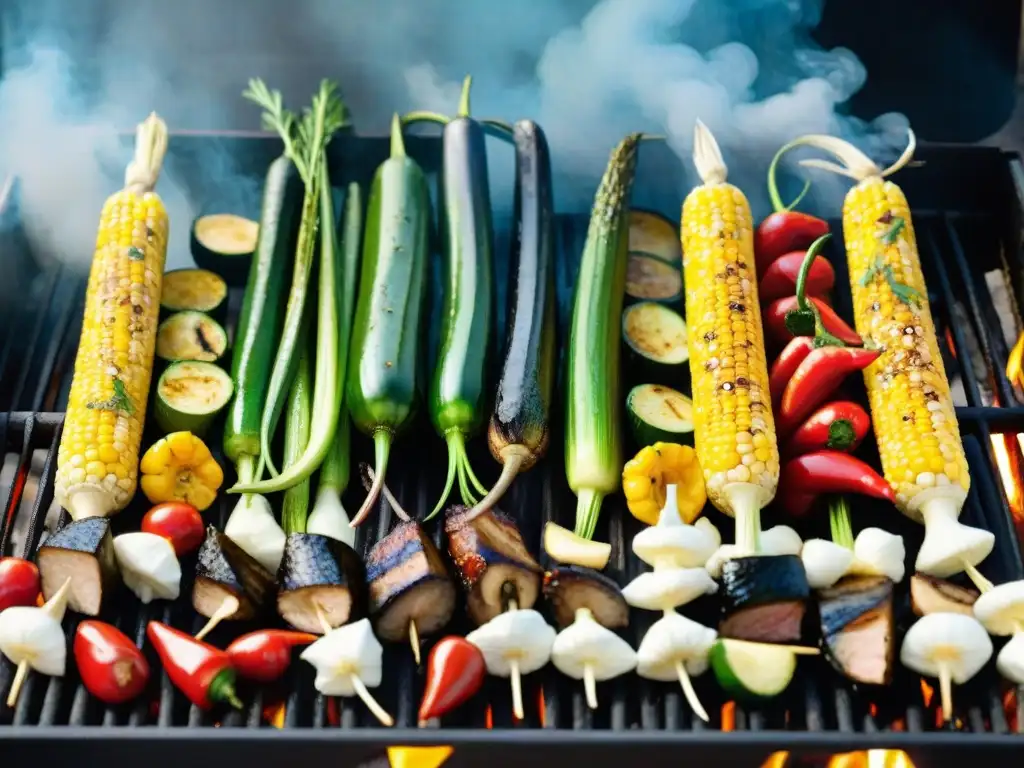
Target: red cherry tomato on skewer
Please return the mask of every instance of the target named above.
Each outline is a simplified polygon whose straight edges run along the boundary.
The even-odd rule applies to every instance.
[[[40,582],[40,576],[37,566],[31,562],[20,558],[9,557],[0,559],[0,612],[12,606],[36,606],[41,587]]]
[[[155,506],[146,513],[141,524],[141,531],[161,536],[171,542],[176,554],[180,557],[197,549],[205,538],[205,526],[199,511],[192,505],[181,502],[167,502]]]

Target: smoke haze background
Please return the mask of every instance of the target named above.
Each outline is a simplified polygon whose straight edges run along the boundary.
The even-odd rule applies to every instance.
[[[586,211],[612,146],[627,132],[641,130],[667,137],[644,145],[633,204],[654,207],[674,217],[682,198],[697,180],[689,159],[695,118],[707,122],[722,146],[734,181],[747,192],[758,216],[769,210],[763,176],[772,154],[785,142],[805,132],[841,134],[883,161],[905,145],[907,122],[901,115],[885,115],[869,123],[841,114],[842,104],[864,84],[867,74],[854,53],[845,49],[824,50],[809,38],[825,0],[518,0],[505,4],[484,0],[158,0],[34,0],[7,25],[0,94],[0,172],[19,176],[22,218],[38,252],[84,267],[90,258],[101,201],[119,186],[128,154],[121,135],[155,109],[173,130],[259,128],[259,110],[239,96],[249,78],[260,77],[281,90],[292,108],[306,106],[321,77],[338,80],[352,113],[357,134],[384,134],[392,112],[422,109],[453,113],[464,74],[474,75],[473,112],[480,117],[533,118],[544,128],[552,149],[559,211]],[[262,180],[241,178],[231,156],[212,150],[201,165],[203,178],[189,182],[224,189],[235,207],[255,209]],[[187,263],[187,233],[196,209],[171,169],[166,169],[158,188],[172,215],[170,266]],[[512,169],[510,148],[493,141],[490,162],[496,207],[507,208]],[[817,203],[836,204],[845,182],[816,174]]]

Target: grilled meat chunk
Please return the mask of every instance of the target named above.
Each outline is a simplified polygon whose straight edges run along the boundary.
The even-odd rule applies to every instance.
[[[277,606],[279,614],[296,629],[316,634],[323,634],[322,615],[331,627],[338,627],[364,614],[366,605],[366,577],[362,562],[355,550],[343,542],[318,534],[296,533],[288,536],[278,577],[279,587]]]
[[[551,609],[554,620],[561,629],[575,622],[577,608],[587,608],[592,612],[594,620],[610,630],[625,627],[629,619],[629,608],[617,583],[596,570],[577,566],[565,566],[546,571],[543,582],[543,593]]]
[[[48,600],[60,589],[67,579],[71,578],[69,608],[86,616],[96,616],[100,613],[106,592],[117,584],[118,574],[109,519],[100,517],[88,517],[68,524],[49,537],[38,550],[38,561],[44,598]]]
[[[802,624],[810,591],[803,565],[799,557],[794,555],[752,556],[727,560],[722,566],[722,584],[724,616],[719,628],[721,636],[757,642],[776,643],[792,643],[800,640]]]
[[[892,677],[896,651],[893,600],[893,582],[884,576],[855,576],[842,579],[832,587],[817,591],[822,635],[827,658],[838,672],[854,682],[871,685],[888,685]]]
[[[194,608],[200,615],[211,617],[230,596],[239,601],[239,608],[227,619],[240,620],[252,618],[266,609],[273,597],[274,587],[273,575],[225,534],[209,525],[206,538],[199,550],[192,600]]]

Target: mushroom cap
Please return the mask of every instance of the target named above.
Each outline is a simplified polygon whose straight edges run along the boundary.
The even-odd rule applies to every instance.
[[[27,662],[32,669],[50,676],[63,676],[66,668],[67,642],[60,622],[38,607],[15,606],[0,613],[0,652],[15,665]]]
[[[854,552],[846,547],[825,539],[811,539],[804,542],[800,556],[804,567],[809,586],[814,589],[824,589],[832,586],[842,578],[847,572],[854,559]]]
[[[974,604],[974,615],[991,634],[1001,636],[1012,635],[1024,625],[1024,581],[1012,581],[995,587],[981,594]]]
[[[629,605],[643,610],[667,610],[684,605],[703,595],[716,593],[718,585],[702,567],[690,568],[657,570],[643,573],[631,581],[623,590],[622,594]]]
[[[637,655],[628,643],[616,634],[600,624],[585,609],[580,611],[575,622],[556,635],[551,651],[551,660],[554,666],[564,674],[575,679],[583,679],[585,672],[585,667],[589,666],[596,680],[601,681],[617,677],[633,670],[637,664]]]
[[[803,542],[797,532],[789,526],[778,525],[761,532],[759,539],[759,555],[771,556],[786,555],[800,555],[803,547]],[[716,579],[720,578],[722,566],[725,560],[750,555],[739,550],[732,544],[726,544],[718,547],[705,564],[706,569],[712,577]]]
[[[855,539],[853,552],[854,560],[849,572],[867,575],[884,575],[895,583],[901,582],[905,575],[905,565],[906,553],[902,536],[895,535],[876,527],[870,527],[862,530]]]
[[[675,667],[676,661],[682,661],[688,673],[695,676],[704,672],[708,665],[707,656],[717,636],[717,632],[675,612],[668,612],[650,627],[643,639],[637,652],[637,673],[644,678],[662,681],[676,680],[678,676]]]
[[[710,533],[695,526],[681,523],[666,525],[659,521],[658,525],[645,528],[633,538],[632,547],[634,554],[650,566],[688,568],[703,566],[716,549],[715,539]]]
[[[576,620],[578,608],[589,608],[594,620],[608,628],[624,628],[629,622],[629,607],[619,586],[615,581],[593,569],[577,566],[560,566],[546,572],[543,581],[543,592],[556,625],[566,628]]]
[[[325,695],[352,696],[356,693],[351,682],[351,675],[357,675],[367,688],[379,687],[382,677],[382,662],[383,648],[373,632],[369,619],[363,619],[357,622],[333,629],[310,645],[301,653],[300,658],[314,666],[317,672],[314,684],[317,690]]]
[[[233,541],[244,551],[259,562],[272,574],[276,574],[283,558],[287,537],[278,522],[268,499],[260,494],[245,494],[239,496],[236,504],[224,527],[224,534]]]
[[[952,613],[937,613],[924,616],[911,627],[904,638],[900,654],[901,663],[908,668],[925,676],[938,677],[940,668],[944,664],[949,670],[951,679],[958,684],[966,683],[987,663],[993,652],[992,642],[984,627],[973,617]]]
[[[702,517],[695,521],[693,526],[705,533],[711,538],[714,543],[715,550],[721,545],[722,541],[721,534],[715,525],[706,517]]]
[[[501,677],[509,677],[512,669],[511,662],[518,662],[520,674],[528,674],[544,666],[549,660],[556,633],[554,629],[546,623],[540,613],[532,609],[520,609],[500,614],[467,635],[466,640],[475,645],[482,652],[489,674]]]
[[[181,565],[169,540],[156,534],[145,532],[129,532],[113,538],[114,551],[124,583],[146,605],[154,599],[175,600],[180,594]]]
[[[1019,633],[1014,635],[999,652],[996,662],[998,673],[1011,682],[1018,685],[1024,684],[1024,634]]]

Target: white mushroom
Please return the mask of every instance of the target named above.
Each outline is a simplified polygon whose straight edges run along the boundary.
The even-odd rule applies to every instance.
[[[712,539],[714,548],[716,549],[722,544],[722,538],[720,532],[713,523],[705,517],[700,517],[693,525],[706,534]]]
[[[761,531],[759,538],[759,556],[801,555],[803,544],[798,533],[789,526],[780,525]],[[720,578],[722,566],[725,561],[744,555],[735,544],[720,545],[707,561],[705,566],[711,576],[716,579]]]
[[[635,536],[632,543],[633,552],[644,562],[656,568],[684,568],[701,567],[713,553],[716,547],[716,539],[708,530],[684,523],[668,502],[662,510],[657,524],[644,529]],[[670,492],[669,499],[675,498]]]
[[[393,726],[393,719],[380,705],[368,690],[379,686],[382,678],[382,662],[383,648],[374,634],[369,620],[363,619],[357,622],[330,630],[303,651],[300,658],[309,663],[316,669],[315,688],[324,695],[349,697],[357,695],[384,726]]]
[[[628,604],[633,607],[646,610],[668,610],[682,606],[703,595],[716,593],[718,586],[703,567],[687,568],[661,569],[643,573],[631,581],[622,591],[623,596]]]
[[[612,679],[633,670],[637,664],[637,656],[629,644],[612,631],[599,624],[589,609],[581,608],[576,611],[574,622],[555,636],[551,651],[551,661],[558,670],[571,678],[583,680],[588,707],[597,709],[596,682]]]
[[[901,582],[905,575],[905,565],[906,553],[902,537],[874,527],[862,529],[854,543],[854,560],[847,572],[852,575],[874,575],[885,576],[895,583]]]
[[[349,518],[343,506],[337,489],[329,486],[320,486],[312,510],[307,520],[306,533],[321,535],[334,539],[355,547],[356,529],[351,526]]]
[[[30,669],[51,676],[64,676],[66,667],[67,647],[66,638],[61,625],[67,606],[71,583],[69,578],[56,593],[41,607],[15,606],[0,612],[0,653],[17,666],[16,674],[6,701],[7,707],[14,709],[18,696]]]
[[[846,547],[829,540],[819,539],[812,539],[804,542],[801,553],[801,559],[803,563],[808,583],[812,589],[824,589],[832,586],[846,574],[854,560],[854,552]]]
[[[974,604],[974,614],[990,634],[1004,636],[1024,632],[1024,581],[1015,581],[981,590],[981,594]]]
[[[641,677],[661,681],[678,680],[693,711],[705,721],[709,719],[693,688],[691,677],[702,674],[708,668],[708,654],[717,636],[717,632],[675,612],[667,612],[663,617],[652,625],[644,637],[637,652],[638,663],[637,672]]]
[[[907,632],[901,649],[900,658],[904,666],[922,675],[939,678],[944,721],[952,717],[952,683],[962,684],[968,681],[986,664],[993,652],[992,642],[981,623],[972,617],[953,613],[934,613],[922,617]]]
[[[524,718],[521,684],[521,676],[540,669],[549,661],[556,634],[537,611],[530,609],[519,610],[511,608],[468,634],[465,639],[477,647],[483,655],[488,672],[494,676],[511,678],[514,714],[519,720]]]
[[[180,594],[181,567],[172,544],[164,537],[152,533],[135,532],[118,535],[113,541],[115,554],[124,583],[146,605],[154,599],[175,600]]]
[[[1004,678],[1017,685],[1024,685],[1024,633],[1017,632],[1001,650],[997,656],[996,666],[998,671]]]
[[[965,565],[974,566],[986,558],[994,547],[994,533],[965,525],[957,520],[967,493],[958,485],[951,484],[926,489],[916,494],[908,511],[914,516],[918,516],[925,526],[925,535],[915,563],[916,571],[940,578],[946,578],[964,570]]]
[[[286,536],[276,519],[269,502],[262,494],[242,494],[224,527],[224,533],[244,551],[263,565],[272,574],[277,574],[284,552]]]

